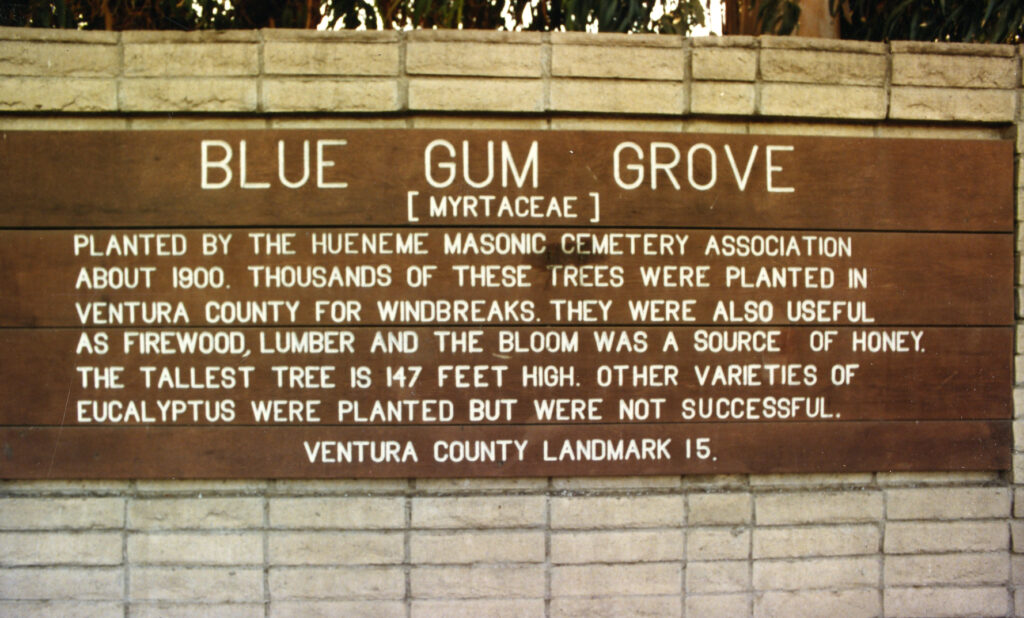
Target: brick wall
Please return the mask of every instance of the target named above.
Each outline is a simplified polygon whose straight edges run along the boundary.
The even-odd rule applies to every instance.
[[[502,480],[9,482],[0,482],[0,615],[189,616],[429,615],[886,616],[1024,615],[1024,483],[1024,420],[1017,422],[1013,472]],[[770,37],[702,39],[607,35],[440,32],[333,34],[279,31],[216,33],[84,33],[0,29],[0,130],[358,127],[440,127],[650,130],[894,137],[1015,138],[1021,152],[1022,49],[1006,46],[858,43]],[[1015,407],[1024,419],[1023,388]],[[1017,380],[1024,381],[1024,365],[1018,356]]]

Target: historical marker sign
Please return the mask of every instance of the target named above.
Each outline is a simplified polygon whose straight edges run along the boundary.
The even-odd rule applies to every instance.
[[[0,477],[279,477],[596,475],[825,471],[997,469],[1009,466],[1013,300],[1012,148],[1007,142],[899,140],[583,132],[360,131],[5,133],[0,148]]]

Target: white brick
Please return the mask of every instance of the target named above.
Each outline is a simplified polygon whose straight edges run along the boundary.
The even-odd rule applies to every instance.
[[[544,498],[539,496],[497,496],[493,497],[418,497],[412,499],[412,527],[417,528],[486,528],[538,526],[544,523]]]
[[[778,49],[763,49],[760,54],[761,78],[766,81],[797,82],[821,84],[883,85],[886,79],[887,57],[880,54],[840,53],[833,51],[821,51]]]
[[[119,51],[117,46],[64,43],[47,43],[24,41],[0,41],[0,75],[53,76],[115,76],[119,70]]]
[[[46,533],[0,533],[0,546],[3,550],[0,554],[0,565],[113,565],[122,563],[122,534],[113,532],[77,533],[60,532]]]
[[[969,616],[1006,616],[1009,611],[1009,596],[1005,588],[887,588],[884,592],[884,602],[887,615],[902,616],[909,618],[931,618]]]
[[[408,89],[408,105],[411,110],[457,111],[534,112],[543,110],[543,82],[539,79],[471,78],[452,77],[448,78],[422,77],[410,78]]]
[[[271,615],[275,618],[332,618],[340,616],[347,618],[403,618],[407,616],[405,603],[399,601],[285,601],[273,604],[273,611]]]
[[[551,110],[558,111],[659,114],[680,115],[686,108],[686,93],[682,83],[628,80],[557,79],[550,83]]]
[[[126,79],[121,81],[119,98],[121,111],[167,112],[178,111],[213,112],[252,111],[257,110],[257,88],[255,79],[233,78],[204,78],[146,78]]]
[[[944,584],[963,585],[980,585],[989,584],[1004,585],[1010,580],[1010,563],[1008,555],[1004,553],[980,553],[974,554],[964,553],[962,554],[887,556],[885,560],[885,582],[887,586],[906,586]]]
[[[869,491],[840,492],[788,493],[757,495],[755,503],[757,525],[856,522],[877,521],[881,519],[883,506],[881,492]]]
[[[954,487],[947,488],[891,489],[886,491],[887,509],[887,517],[891,520],[934,519],[967,519],[1008,517],[1010,510],[1010,494],[1006,488],[997,487],[987,488]]]
[[[683,532],[678,530],[662,531],[635,530],[607,532],[592,531],[580,532],[556,532],[551,534],[551,562],[556,564],[573,563],[599,563],[664,561],[681,560],[683,555]]]
[[[886,525],[885,544],[885,552],[890,554],[913,553],[932,553],[957,551],[970,552],[1004,550],[1009,548],[1009,533],[1005,522],[891,522]]]
[[[124,590],[123,569],[119,567],[111,568],[12,568],[0,569],[0,599],[36,600],[54,600],[58,599],[87,600],[122,599]]]
[[[575,491],[592,489],[603,490],[622,490],[678,488],[680,484],[680,476],[626,476],[624,477],[562,477],[552,478],[552,487],[558,490],[566,490]],[[552,130],[602,130],[679,132],[679,121],[667,121],[663,119],[655,119],[621,120],[567,117],[552,120]]]
[[[269,559],[271,564],[292,565],[314,565],[379,564],[400,563],[403,558],[403,533],[341,532],[272,532],[269,536]]]
[[[751,614],[751,598],[745,594],[692,595],[688,593],[685,598],[685,610],[686,616],[705,618],[731,618],[739,616],[747,616]]]
[[[688,524],[693,525],[732,525],[749,523],[752,519],[752,509],[753,499],[750,494],[742,493],[721,493],[701,494],[697,493],[688,495]]]
[[[551,499],[551,527],[557,529],[574,528],[581,529],[590,528],[643,527],[678,526],[683,522],[684,512],[684,501],[682,496],[638,496],[584,497],[575,496],[571,497],[556,497]]]
[[[488,598],[543,598],[545,586],[544,568],[540,565],[519,565],[485,566],[472,566],[430,567],[414,567],[411,572],[411,589],[413,597],[417,599]]]
[[[166,529],[232,529],[261,527],[263,522],[263,500],[259,498],[232,498],[209,497],[200,499],[191,498],[137,499],[128,502],[128,524],[130,528],[159,530]]]
[[[117,96],[116,81],[107,79],[79,78],[49,79],[30,77],[0,77],[0,111],[29,111],[91,112],[114,111],[117,107]]]
[[[863,486],[871,484],[874,480],[874,475],[869,473],[811,473],[799,474],[790,473],[786,474],[766,474],[750,475],[750,486],[760,488],[767,487],[810,490],[809,489],[827,488],[832,489],[854,486]],[[816,123],[776,122],[766,127],[758,127],[758,133],[768,135],[799,135],[845,137],[874,137],[874,130],[865,130],[864,126],[836,124],[822,125]]]
[[[547,487],[547,478],[438,478],[416,479],[416,490],[433,493],[517,492],[534,490],[543,492]],[[504,116],[491,118],[487,117],[439,116],[422,115],[413,119],[415,128],[443,129],[534,130],[546,128],[545,123],[538,123],[536,119]]]
[[[702,474],[704,475],[689,475],[682,477],[682,487],[689,489],[698,489],[702,491],[744,491],[749,481],[748,475],[725,475]],[[699,121],[695,126],[693,121],[687,120],[684,126],[684,132],[707,132],[706,126],[719,126],[723,123],[717,120],[713,121]],[[726,125],[732,127],[727,133],[746,133],[748,129],[744,126],[738,126],[731,122]]]
[[[412,618],[443,616],[447,618],[477,618],[481,616],[499,616],[505,618],[530,618],[543,615],[545,602],[541,599],[493,599],[481,600],[472,599],[468,600],[445,600],[441,601],[423,600],[414,600],[411,605],[411,614]]]
[[[755,596],[753,617],[758,618],[768,618],[798,616],[839,616],[846,618],[874,617],[882,614],[879,596],[877,590],[854,590],[828,591],[770,592]]]
[[[872,525],[841,526],[788,527],[780,528],[756,528],[753,534],[753,557],[758,558],[790,558],[814,556],[828,556],[874,554],[879,551],[880,539],[879,527]]]
[[[0,614],[6,618],[119,618],[124,615],[123,604],[113,602],[79,601],[6,601],[0,600]]]
[[[405,479],[374,479],[280,479],[272,481],[268,489],[272,495],[347,495],[370,494],[377,496],[403,493],[409,486],[409,481]],[[303,129],[341,128],[350,129],[368,125],[374,128],[399,128],[389,118],[383,126],[379,118],[371,119],[359,118],[355,120],[343,117],[331,118],[308,118],[292,119],[279,117],[270,119],[273,127]],[[405,126],[404,119],[399,126]]]
[[[401,497],[311,497],[309,498],[271,498],[269,505],[270,526],[277,528],[325,528],[338,529],[400,528],[405,526],[405,499]]]
[[[691,112],[695,114],[748,115],[753,114],[755,107],[755,89],[753,84],[749,84],[733,82],[695,82],[691,87]]]
[[[879,579],[879,563],[876,557],[858,557],[856,558],[834,558],[820,559],[755,561],[753,567],[753,586],[759,590],[805,590],[823,588],[829,589],[867,587],[877,586]]]
[[[128,76],[233,76],[256,75],[259,71],[258,48],[257,44],[237,43],[224,43],[220,44],[175,42],[171,43],[139,44],[124,44],[124,73]]]
[[[340,75],[393,76],[399,73],[399,46],[394,44],[345,43],[321,42],[312,44],[308,42],[290,41],[269,41],[264,44],[264,73],[271,75],[279,74],[292,75]]]
[[[687,531],[686,548],[686,553],[688,561],[696,561],[726,559],[747,559],[750,555],[750,530],[741,528],[692,528]]]
[[[198,494],[203,497],[224,494],[253,494],[263,492],[267,487],[267,481],[255,480],[176,480],[141,480],[135,481],[135,489],[141,494],[158,494],[162,495],[177,494]]]
[[[408,41],[406,48],[406,72],[411,75],[453,75],[511,77],[541,77],[541,45],[520,45],[485,42]]]
[[[550,617],[555,618],[574,618],[584,616],[588,618],[618,618],[626,616],[636,616],[664,618],[677,618],[682,614],[678,594],[670,596],[636,596],[584,598],[576,597],[557,597],[552,599]]]
[[[567,596],[661,595],[678,593],[682,579],[682,565],[678,563],[651,563],[644,564],[589,565],[577,566],[556,566],[551,569],[551,593],[553,597]]]
[[[1013,120],[1016,110],[1016,96],[1013,90],[993,90],[905,87],[897,86],[892,89],[891,96],[890,117],[894,119],[950,121],[1006,122]]]
[[[712,562],[688,562],[686,566],[686,594],[700,594],[745,591],[750,589],[751,582],[750,565],[749,561],[716,561]]]
[[[777,83],[765,83],[761,88],[760,112],[764,115],[850,119],[880,119],[884,117],[886,109],[885,90],[880,87]]]
[[[127,554],[129,562],[133,564],[205,564],[210,565],[261,564],[263,560],[263,535],[257,532],[223,534],[213,533],[171,533],[133,534],[128,537]]]
[[[330,80],[304,78],[265,78],[263,82],[262,99],[262,110],[269,112],[350,112],[393,111],[399,109],[398,82],[392,79]]]
[[[912,54],[898,53],[892,55],[892,83],[897,84],[975,88],[1014,88],[1017,84],[1017,61],[1013,58],[966,56],[959,56],[940,54]]]
[[[263,573],[261,568],[184,568],[148,567],[150,568],[132,568],[129,575],[129,592],[131,600],[164,600],[180,602],[239,602],[263,600]]]
[[[19,530],[59,528],[66,529],[89,529],[120,528],[124,522],[124,500],[120,498],[49,498],[5,498],[0,501],[0,530]]]
[[[755,49],[737,48],[696,47],[692,50],[691,55],[693,79],[698,80],[704,80],[754,81],[757,70],[757,53]]]
[[[130,614],[132,618],[193,618],[199,614],[204,618],[260,618],[266,615],[262,603],[233,603],[215,604],[207,603],[181,604],[170,601],[159,602],[133,603],[130,607]]]
[[[415,563],[444,564],[491,562],[543,562],[545,553],[545,539],[542,531],[516,532],[479,532],[464,530],[451,532],[415,532],[411,535],[410,544],[411,561]]]
[[[358,600],[403,599],[405,592],[405,573],[401,567],[298,567],[296,568],[273,568],[269,571],[268,582],[271,598],[275,600],[286,599],[331,599]]]
[[[553,45],[551,51],[551,72],[553,76],[564,77],[623,78],[627,79],[668,80],[681,81],[685,74],[685,58],[682,48],[644,47],[625,47],[582,45]]]

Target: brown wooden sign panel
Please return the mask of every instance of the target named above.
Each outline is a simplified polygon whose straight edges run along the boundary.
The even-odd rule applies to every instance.
[[[354,131],[4,133],[0,150],[0,478],[400,477],[753,473],[833,471],[1003,469],[1009,465],[1013,329],[1012,145],[1006,142],[582,132]]]
[[[855,422],[839,424],[797,423],[760,425],[717,423],[595,427],[530,425],[513,432],[499,427],[314,428],[304,427],[150,428],[142,431],[122,428],[44,427],[0,429],[0,442],[10,446],[5,455],[5,466],[23,471],[18,475],[27,478],[77,478],[83,476],[113,478],[129,476],[137,478],[309,478],[366,476],[369,469],[378,477],[545,476],[557,470],[560,475],[617,475],[627,468],[630,474],[691,474],[804,472],[811,469],[839,472],[938,470],[991,470],[1004,468],[1011,441],[1003,422],[983,421],[931,422]]]
[[[554,324],[571,322],[737,324],[859,324],[1004,325],[1012,322],[1013,298],[1006,294],[978,294],[979,290],[1011,289],[1013,237],[1003,234],[804,232],[753,233],[744,231],[675,229],[670,232],[617,228],[597,232],[568,228],[543,229],[417,228],[396,240],[388,228],[306,228],[288,231],[242,228],[229,230],[35,231],[0,231],[0,261],[24,265],[0,274],[0,318],[4,326],[252,325],[245,312],[229,308],[239,299],[266,307],[288,300],[262,322],[282,325],[447,323]],[[498,300],[501,310],[474,321],[435,311],[403,312],[396,300],[447,305],[459,298],[490,310]],[[379,249],[383,241],[396,245],[409,237],[419,253],[325,255],[332,240],[362,248],[364,241]],[[126,243],[162,238],[174,255],[121,256]],[[358,319],[333,319],[322,311],[322,301],[339,297],[358,304]],[[288,255],[257,253],[269,239],[288,239]],[[205,241],[227,242],[229,253],[215,257],[201,254]],[[410,269],[430,269],[427,286],[408,285]],[[481,255],[497,242],[527,252],[505,255]],[[156,317],[168,302],[181,303],[187,316]],[[570,303],[588,303],[585,315],[570,314]],[[208,274],[223,279],[204,285],[190,280]],[[757,303],[757,312],[749,312],[747,302]]]
[[[849,139],[812,137],[590,132],[347,130],[341,131],[47,132],[6,132],[0,144],[4,173],[0,175],[0,220],[7,227],[171,226],[396,225],[410,222],[410,191],[415,223],[429,225],[590,225],[594,215],[591,192],[604,203],[597,226],[710,227],[764,229],[1004,231],[1012,229],[1012,142],[984,141]],[[441,204],[431,215],[430,198]],[[512,198],[503,209],[502,197]]]
[[[109,330],[111,350],[97,366],[75,354],[83,333],[72,329],[0,330],[0,347],[10,361],[0,367],[0,399],[9,403],[0,412],[0,424],[9,425],[187,425],[423,425],[588,424],[694,422],[718,419],[747,422],[806,421],[999,419],[1010,415],[1010,401],[998,390],[1012,378],[1005,357],[1013,354],[1008,328],[743,328],[685,327],[579,328],[488,327],[474,330],[480,352],[451,352],[454,332],[421,327],[401,330],[404,342],[416,341],[415,352],[370,352],[389,331],[375,328],[286,330],[251,327],[217,332],[224,353],[179,352],[181,345],[216,345],[203,329]],[[838,367],[853,369],[852,383],[871,388],[839,388],[832,382]],[[829,352],[810,350],[813,333],[833,333]],[[306,382],[293,385],[286,367],[315,368]],[[109,389],[98,373],[100,367],[116,367],[116,389]],[[295,345],[301,341],[333,347],[329,352],[296,352]],[[722,350],[745,340],[757,345],[761,352]],[[158,354],[156,346],[170,346],[175,354]],[[89,328],[84,333],[93,339],[102,331]],[[359,374],[371,382],[360,388]],[[139,353],[150,342],[149,353]]]

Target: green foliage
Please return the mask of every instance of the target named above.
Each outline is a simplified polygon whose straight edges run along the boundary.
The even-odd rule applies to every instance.
[[[442,28],[532,30],[594,30],[610,32],[646,32],[687,33],[694,25],[703,24],[704,15],[700,0],[233,0],[39,0],[0,0],[0,25],[42,27],[120,30],[131,29],[177,29],[182,30],[280,27],[285,28],[315,28],[322,23],[329,28]]]
[[[55,0],[0,0],[0,25],[17,26],[119,30],[132,29],[172,29],[181,30],[282,27],[287,28],[315,28],[322,24],[329,28],[454,28],[499,30],[645,32],[684,34],[705,21],[701,0]],[[862,40],[915,40],[1014,43],[1024,41],[1024,0],[829,0],[831,11],[840,16],[842,38]],[[761,33],[793,34],[800,12],[799,0],[727,0],[737,3],[741,10],[754,12]]]
[[[653,20],[652,15],[657,7],[665,5],[659,0],[541,0],[535,4],[532,0],[513,0],[513,12],[519,15],[531,15],[526,29],[548,31],[562,30],[579,31],[594,29],[603,32],[688,32],[695,24],[703,24],[703,9],[698,1],[683,0],[668,9],[658,22]]]
[[[830,0],[830,10],[841,17],[841,33],[843,38],[880,41],[895,40],[950,41],[983,43],[1016,43],[1024,40],[1024,2],[1020,0],[900,0],[892,2],[880,2],[876,0]]]
[[[198,0],[194,2],[181,0],[0,0],[0,25],[52,28],[126,30],[133,29],[166,29],[189,30],[204,28],[223,28],[240,19],[238,13],[219,0]]]
[[[763,0],[757,3],[757,19],[761,32],[765,34],[782,35],[792,35],[796,29],[801,12],[798,0]]]
[[[657,22],[657,31],[667,34],[679,34],[684,35],[690,32],[695,27],[705,25],[704,10],[700,0],[679,0],[678,5],[673,9],[668,10]]]

